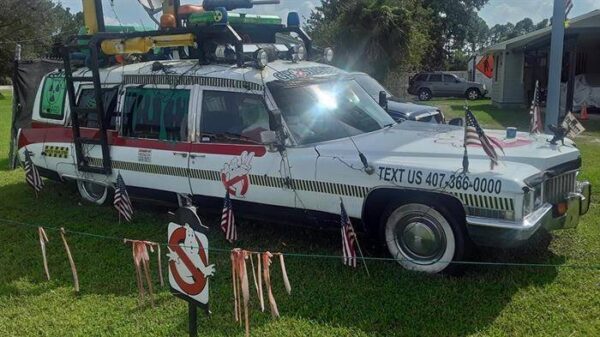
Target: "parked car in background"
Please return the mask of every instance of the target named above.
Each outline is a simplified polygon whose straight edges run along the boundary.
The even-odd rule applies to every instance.
[[[485,85],[477,82],[473,82],[462,79],[453,74],[440,72],[422,72],[412,77],[409,81],[408,93],[417,96],[419,100],[424,101],[430,100],[433,97],[465,97],[470,100],[475,100],[484,97],[487,93],[487,89]]]
[[[401,122],[406,120],[410,120],[429,123],[440,124],[445,123],[445,119],[443,114],[439,108],[432,106],[415,104],[408,102],[404,102],[398,98],[394,97],[391,93],[376,80],[365,73],[356,72],[351,74],[357,83],[375,100],[379,102],[380,93],[385,91],[387,100],[387,113],[397,122]]]

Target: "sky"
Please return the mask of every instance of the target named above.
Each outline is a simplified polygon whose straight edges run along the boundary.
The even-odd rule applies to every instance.
[[[490,0],[480,12],[480,16],[487,22],[490,27],[496,24],[503,24],[509,22],[515,23],[526,17],[530,17],[534,22],[538,22],[545,18],[551,17],[553,0]],[[118,24],[119,20],[123,24],[151,25],[152,23],[136,0],[113,0],[115,11],[118,15],[113,12],[109,0],[104,0],[104,12],[107,24]],[[309,17],[312,8],[320,2],[319,0],[281,0],[281,5],[269,5],[257,6],[249,12],[278,15],[285,19],[289,11],[294,10],[300,13],[301,17]],[[600,0],[574,0],[574,7],[569,17],[574,17],[588,12],[594,9],[600,9]],[[81,11],[81,0],[54,0],[61,3],[66,7],[70,7],[74,11]],[[190,1],[182,0],[182,3],[200,3],[202,0]]]

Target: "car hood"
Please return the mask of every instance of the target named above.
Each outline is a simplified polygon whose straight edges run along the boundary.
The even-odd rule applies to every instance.
[[[388,102],[388,108],[390,111],[399,112],[407,114],[426,112],[436,110],[436,108],[431,106],[425,105],[421,105],[407,102],[403,102],[391,99]]]
[[[378,131],[349,138],[319,144],[315,148],[321,156],[342,157],[353,162],[359,157],[351,140],[366,157],[369,163],[375,166],[408,166],[453,171],[462,169],[464,128],[450,125],[432,124],[407,121]],[[526,178],[562,164],[580,160],[580,154],[572,141],[565,139],[565,145],[552,145],[546,140],[552,137],[548,135],[531,135],[527,133],[519,132],[514,140],[505,140],[505,130],[485,130],[487,135],[497,140],[503,147],[503,151],[497,149],[500,159],[500,164],[492,170],[490,166],[490,160],[480,146],[467,146],[470,173],[490,173],[506,175],[521,181]]]

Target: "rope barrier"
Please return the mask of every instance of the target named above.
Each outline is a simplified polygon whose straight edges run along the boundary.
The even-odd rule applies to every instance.
[[[553,268],[587,269],[588,270],[600,270],[600,265],[590,264],[563,264],[541,263],[496,262],[476,261],[452,261],[440,260],[436,263],[443,263],[463,265],[484,266],[511,267]],[[341,255],[316,254],[300,253],[278,253],[289,257],[319,259],[344,259]],[[76,235],[123,242],[124,238],[70,230],[65,228],[64,231],[67,233]],[[0,223],[33,228],[37,228],[41,227],[45,229],[60,232],[61,228],[37,225],[18,221],[0,218]],[[397,262],[401,261],[419,263],[419,261],[404,258],[382,257],[369,257],[365,256],[364,259],[368,261]],[[232,249],[216,248],[209,248],[208,251],[226,254],[230,254]],[[164,247],[173,247],[175,246],[162,242],[155,242]],[[246,250],[250,253],[263,253],[260,251],[254,251]],[[187,247],[184,245],[176,245],[179,247]]]

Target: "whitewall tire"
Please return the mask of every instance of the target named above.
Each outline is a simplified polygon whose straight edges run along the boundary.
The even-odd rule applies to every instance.
[[[104,204],[108,198],[109,194],[109,187],[88,181],[78,180],[77,183],[78,190],[82,198],[88,202],[100,205]]]
[[[449,262],[458,259],[463,260],[465,249],[465,238],[463,233],[449,216],[445,216],[432,206],[416,203],[394,205],[388,209],[387,216],[384,220],[384,236],[386,245],[390,253],[405,269],[428,273],[434,273],[447,272],[458,267]]]

